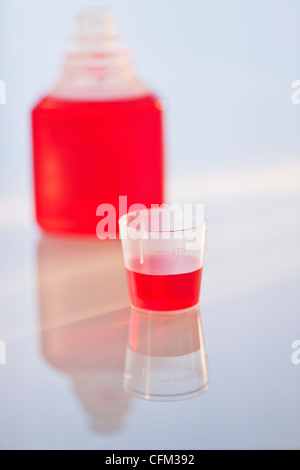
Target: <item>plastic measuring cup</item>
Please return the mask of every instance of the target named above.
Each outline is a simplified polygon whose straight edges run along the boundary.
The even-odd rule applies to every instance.
[[[183,213],[160,209],[147,209],[131,212],[121,217],[119,221],[123,252],[132,306],[140,309],[165,312],[172,311],[180,311],[197,305],[199,301],[207,223],[203,220],[197,223],[190,217],[185,218]]]

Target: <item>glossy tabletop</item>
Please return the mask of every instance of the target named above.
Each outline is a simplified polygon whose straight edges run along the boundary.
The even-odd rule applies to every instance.
[[[292,345],[300,336],[300,317],[299,313],[300,221],[296,215],[299,207],[300,193],[298,186],[277,184],[276,174],[266,191],[258,186],[257,192],[247,191],[247,183],[235,182],[237,191],[207,192],[205,204],[208,221],[208,237],[200,299],[200,308],[178,315],[160,315],[136,312],[130,308],[120,241],[50,236],[42,235],[32,222],[19,219],[19,223],[2,222],[0,236],[1,281],[0,286],[1,323],[0,332],[2,363],[0,367],[0,449],[157,449],[300,448],[300,365]],[[190,182],[189,187],[193,197],[201,200],[205,188],[197,192],[197,183]],[[169,194],[182,197],[175,183]]]

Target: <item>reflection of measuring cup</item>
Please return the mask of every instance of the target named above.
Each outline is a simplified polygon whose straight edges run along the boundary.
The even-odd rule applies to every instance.
[[[137,397],[150,400],[163,401],[170,401],[181,400],[197,396],[204,392],[208,389],[208,376],[199,309],[196,307],[180,314],[168,315],[153,314],[132,309],[129,345],[127,350],[124,380],[124,387],[126,391]]]
[[[136,308],[159,311],[175,311],[190,308],[198,304],[200,291],[206,231],[207,224],[203,220],[197,223],[191,218],[184,218],[182,214],[175,214],[168,209],[159,208],[132,212],[121,217],[119,221],[122,240],[123,252],[132,306]]]

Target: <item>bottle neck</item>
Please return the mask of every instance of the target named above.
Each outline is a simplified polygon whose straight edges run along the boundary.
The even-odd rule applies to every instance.
[[[105,10],[97,10],[95,11],[81,13],[78,17],[78,24],[77,33],[74,37],[77,44],[75,52],[68,53],[64,56],[62,75],[50,94],[52,97],[64,99],[100,101],[142,97],[149,94],[149,90],[134,74],[129,50],[118,46],[119,35],[116,26],[115,16],[113,12]]]

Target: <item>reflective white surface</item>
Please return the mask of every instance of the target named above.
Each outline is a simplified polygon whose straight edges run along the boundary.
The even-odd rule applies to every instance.
[[[300,339],[299,286],[300,248],[299,244],[300,224],[298,213],[300,193],[296,186],[283,187],[283,172],[266,180],[267,190],[250,193],[242,187],[233,196],[228,192],[219,197],[212,195],[204,200],[209,223],[207,249],[200,300],[201,313],[210,389],[199,397],[177,402],[157,402],[135,398],[124,390],[125,359],[130,337],[130,312],[125,274],[119,241],[103,241],[45,237],[30,225],[3,228],[0,237],[1,280],[0,287],[1,318],[0,323],[0,339],[6,342],[7,365],[0,365],[0,448],[48,449],[59,448],[113,449],[300,448],[300,366],[292,363],[292,341]],[[203,201],[200,188],[194,190],[194,199]],[[258,173],[252,181],[253,190],[260,177]],[[188,328],[182,328],[182,338],[186,338]],[[163,329],[157,329],[156,334],[163,334]],[[187,194],[192,186],[186,185]]]

